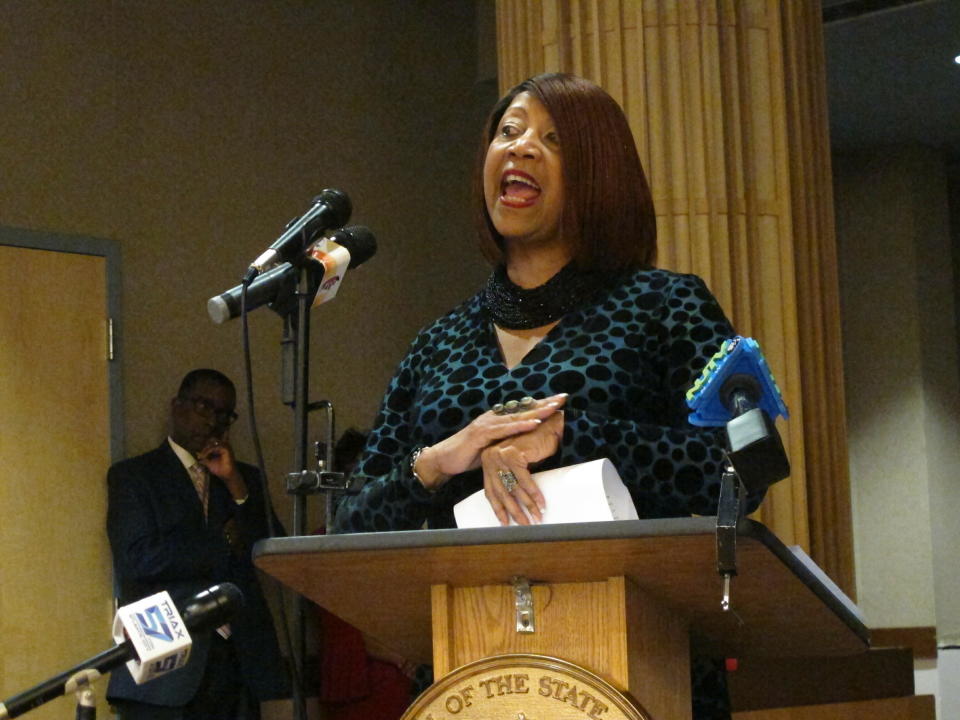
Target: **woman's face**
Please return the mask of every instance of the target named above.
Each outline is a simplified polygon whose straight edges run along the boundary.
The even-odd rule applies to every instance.
[[[483,170],[484,194],[487,210],[494,226],[508,244],[519,242],[529,245],[551,245],[563,242],[560,230],[564,195],[560,142],[552,119],[541,102],[526,91],[517,95],[504,113],[487,151]]]

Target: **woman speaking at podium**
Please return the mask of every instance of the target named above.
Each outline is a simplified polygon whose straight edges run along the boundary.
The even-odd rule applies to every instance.
[[[501,524],[539,522],[545,501],[529,473],[607,457],[619,471],[642,519],[716,513],[724,445],[717,432],[689,425],[685,394],[709,359],[734,332],[716,300],[697,276],[656,269],[656,221],[652,198],[627,120],[618,104],[599,86],[576,76],[546,73],[519,84],[495,105],[487,122],[474,176],[474,203],[481,250],[494,268],[484,288],[419,333],[392,378],[355,474],[367,481],[360,493],[341,501],[333,526],[338,533],[454,527],[453,505],[482,487]],[[722,708],[696,705],[719,693],[700,687],[694,681],[695,717],[724,717]],[[762,497],[748,497],[747,512],[755,510]],[[702,682],[713,683],[717,675],[700,673]]]

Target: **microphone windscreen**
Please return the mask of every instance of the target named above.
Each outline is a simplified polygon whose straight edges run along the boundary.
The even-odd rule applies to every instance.
[[[321,191],[321,193],[313,199],[314,204],[322,203],[326,205],[329,209],[330,214],[326,215],[327,222],[326,223],[327,227],[339,227],[344,225],[349,219],[352,212],[352,206],[351,202],[346,194],[339,190],[331,188],[328,188]]]
[[[347,249],[350,254],[350,262],[347,269],[352,269],[362,264],[371,258],[377,252],[377,242],[372,232],[367,227],[358,225],[344,228],[333,233],[330,239]]]
[[[734,406],[744,401],[737,396],[743,395],[752,408],[758,406],[762,396],[762,390],[760,382],[753,376],[745,373],[736,373],[727,377],[719,390],[720,399],[724,406],[735,416],[750,408],[742,408],[738,411]]]
[[[244,601],[242,592],[235,584],[225,582],[211,587],[198,593],[188,600],[181,613],[184,622],[190,632],[207,630],[218,627],[229,621],[233,614],[243,606]]]

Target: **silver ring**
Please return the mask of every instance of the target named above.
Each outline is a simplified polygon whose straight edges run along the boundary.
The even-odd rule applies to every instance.
[[[501,482],[508,493],[512,493],[518,484],[518,480],[515,474],[511,471],[506,471],[500,470],[498,472],[498,476]]]

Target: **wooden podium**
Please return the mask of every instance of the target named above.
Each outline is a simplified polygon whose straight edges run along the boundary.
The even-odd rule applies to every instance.
[[[523,653],[561,658],[592,672],[617,689],[633,696],[655,719],[690,717],[689,650],[716,657],[853,655],[867,650],[870,635],[853,607],[812,564],[786,547],[761,524],[743,519],[738,529],[738,576],[733,580],[730,611],[721,608],[722,584],[716,570],[715,521],[712,517],[457,530],[439,530],[280,538],[262,541],[254,548],[255,563],[268,574],[412,660],[432,663],[437,680],[464,664],[497,655]],[[529,581],[534,632],[519,632],[518,625],[530,619],[518,597],[516,578]]]

